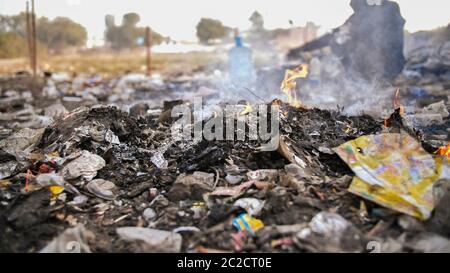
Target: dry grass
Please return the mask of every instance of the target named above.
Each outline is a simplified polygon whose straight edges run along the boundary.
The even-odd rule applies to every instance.
[[[76,54],[72,54],[53,56],[42,56],[39,60],[39,68],[46,71],[69,72],[96,74],[101,74],[105,76],[110,76],[124,73],[128,71],[135,72],[145,72],[146,68],[145,63],[145,53],[141,51],[134,51],[117,53],[109,52],[91,52]],[[151,67],[153,72],[168,76],[173,74],[186,73],[211,68],[222,67],[225,61],[224,56],[214,53],[199,52],[197,53],[169,53],[153,54]],[[29,70],[28,60],[24,58],[18,59],[0,59],[0,75],[8,74],[23,70]]]
[[[114,52],[103,50],[91,51],[86,52],[61,55],[40,55],[38,61],[39,69],[45,71],[60,72],[79,73],[98,74],[107,77],[123,74],[125,72],[146,72],[145,59],[145,52],[142,50],[138,50],[123,52]],[[217,68],[222,69],[226,68],[227,57],[227,53],[199,52],[191,52],[189,53],[160,53],[152,54],[152,72],[160,74],[164,76],[187,74],[197,71],[210,71]],[[0,59],[0,75],[10,74],[19,71],[30,70],[27,58],[19,58],[17,59]],[[267,65],[273,65],[280,62],[279,53],[272,51],[254,51],[253,55],[255,67],[259,67]]]

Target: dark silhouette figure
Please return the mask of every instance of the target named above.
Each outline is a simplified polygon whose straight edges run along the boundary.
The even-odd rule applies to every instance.
[[[315,50],[326,46],[330,46],[334,54],[341,59],[343,64],[352,75],[359,76],[368,80],[379,79],[393,80],[403,69],[405,62],[403,51],[404,39],[404,30],[405,20],[402,18],[398,4],[394,2],[385,0],[352,0],[350,4],[355,13],[341,26],[331,33],[291,51],[287,57],[296,57],[302,52]]]

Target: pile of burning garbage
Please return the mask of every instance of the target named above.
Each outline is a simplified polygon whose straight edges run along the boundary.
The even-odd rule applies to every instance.
[[[450,157],[448,105],[443,100],[409,114],[399,100],[400,92],[395,89],[390,117],[377,118],[367,115],[347,116],[340,109],[328,110],[309,107],[298,99],[296,79],[308,77],[307,65],[287,71],[282,87],[288,101],[275,100],[258,105],[246,101],[237,104],[221,103],[210,109],[206,102],[199,107],[188,98],[199,94],[204,98],[215,95],[213,89],[204,86],[193,93],[178,91],[198,89],[192,85],[203,86],[206,81],[175,82],[167,83],[154,78],[101,80],[92,78],[86,81],[62,79],[46,82],[44,98],[35,100],[30,92],[4,91],[0,100],[0,251],[27,252],[275,252],[413,252],[450,251],[449,229],[450,173]],[[186,115],[181,120],[172,115],[181,112]],[[174,101],[173,93],[183,94]],[[138,102],[131,105],[123,104],[134,100]],[[165,101],[163,107],[155,102]],[[180,120],[186,121],[181,129]]]

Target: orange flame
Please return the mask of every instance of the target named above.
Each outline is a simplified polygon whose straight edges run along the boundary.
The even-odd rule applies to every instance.
[[[401,103],[399,97],[400,89],[397,89],[394,96],[393,103],[394,110],[398,108],[400,108],[400,114],[402,117],[405,113],[405,111],[404,107]]]
[[[293,70],[288,69],[286,70],[284,79],[281,85],[281,91],[286,94],[288,99],[288,103],[297,108],[301,107],[302,103],[298,98],[297,100],[296,85],[297,85],[296,80],[299,78],[306,78],[308,74],[308,69],[307,65],[301,65]]]
[[[450,142],[445,146],[443,146],[439,148],[439,149],[435,152],[441,156],[445,156],[450,157]]]

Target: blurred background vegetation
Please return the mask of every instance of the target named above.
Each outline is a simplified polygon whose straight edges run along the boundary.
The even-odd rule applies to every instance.
[[[141,19],[139,13],[131,12],[123,15],[118,23],[114,15],[106,15],[104,20],[105,24],[104,36],[100,45],[89,43],[87,28],[67,17],[58,17],[51,19],[44,17],[36,17],[36,31],[38,62],[38,69],[42,71],[63,71],[75,73],[89,73],[112,74],[128,72],[145,72],[145,36],[146,28],[140,24]],[[201,71],[225,68],[226,62],[226,52],[233,43],[233,37],[237,30],[224,24],[219,20],[212,18],[200,18],[194,30],[199,42],[174,41],[170,38],[151,29],[151,36],[152,46],[161,46],[174,49],[186,47],[190,50],[172,51],[160,51],[154,50],[152,58],[152,70],[162,74],[189,73],[195,71]],[[26,13],[21,13],[16,15],[0,15],[0,74],[29,70]],[[274,50],[272,46],[278,40],[279,44],[287,44],[280,37],[286,37],[298,44],[298,35],[289,29],[282,29],[268,30],[264,28],[264,17],[256,11],[250,15],[251,28],[242,32],[245,42],[250,44],[254,49],[254,59],[255,65],[274,64],[274,54],[281,51]]]
[[[44,52],[59,53],[65,48],[72,47],[85,46],[87,39],[87,31],[83,26],[65,17],[58,17],[52,20],[45,17],[39,17],[36,21],[36,36],[38,45],[38,49],[40,53]],[[22,57],[28,54],[28,50],[26,34],[26,16],[24,12],[20,14],[10,16],[0,15],[0,58],[9,58]]]

